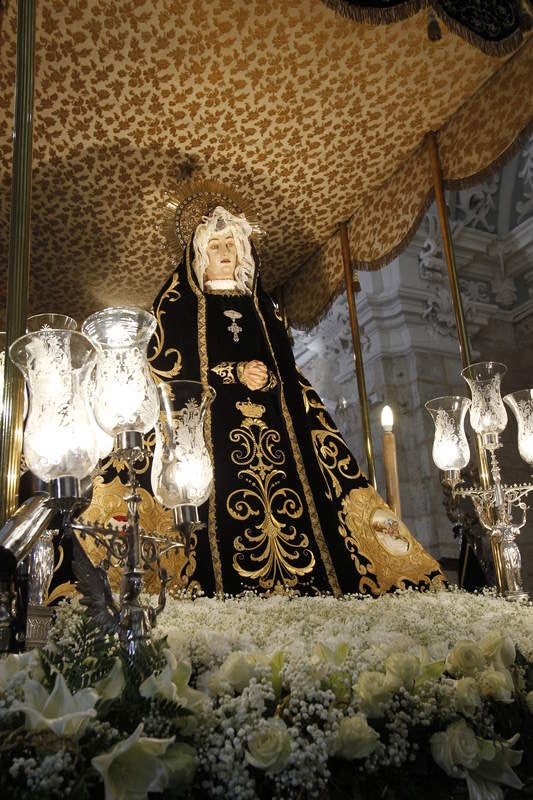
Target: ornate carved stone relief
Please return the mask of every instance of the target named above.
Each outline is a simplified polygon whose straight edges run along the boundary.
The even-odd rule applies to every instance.
[[[520,223],[533,213],[533,136],[522,152],[521,158],[522,162],[517,178],[522,182],[522,197],[516,204],[517,222]]]

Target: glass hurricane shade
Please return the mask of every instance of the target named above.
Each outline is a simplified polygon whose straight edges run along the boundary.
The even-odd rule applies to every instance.
[[[54,329],[77,330],[77,321],[73,318],[64,314],[54,313],[42,313],[28,317],[26,325],[26,332],[32,332],[50,328]],[[113,438],[102,429],[97,423],[92,410],[92,399],[94,395],[94,366],[87,378],[85,386],[87,394],[87,401],[89,405],[89,414],[93,431],[96,441],[100,460],[104,458],[113,450]],[[25,405],[27,404],[26,393],[25,394]]]
[[[29,410],[24,432],[24,455],[29,469],[44,482],[67,476],[82,479],[93,470],[98,460],[98,452],[89,410],[87,406],[85,385],[88,375],[94,364],[95,350],[88,338],[77,331],[45,328],[19,337],[10,347],[9,353],[12,360],[24,375],[29,393]]]
[[[480,362],[471,365],[462,370],[461,374],[470,387],[472,398],[470,410],[470,423],[474,431],[479,434],[499,434],[505,429],[507,422],[507,413],[500,392],[501,381],[507,370],[504,364],[496,362]]]
[[[505,395],[503,400],[512,410],[517,422],[518,432],[518,448],[521,458],[527,463],[533,465],[533,389],[526,389]]]
[[[458,396],[445,396],[430,400],[425,405],[433,420],[435,427],[435,431],[432,455],[435,464],[441,471],[461,470],[468,464],[470,457],[470,451],[464,428],[464,424],[466,413],[471,403],[470,399]]]
[[[56,313],[40,313],[42,314],[33,315],[27,318],[26,325],[26,333],[33,332],[48,328],[70,330],[77,330],[77,324],[76,320],[69,316]]]
[[[154,315],[139,308],[119,307],[103,309],[88,317],[82,325],[82,330],[96,347],[97,355],[92,402],[96,421],[111,437],[127,431],[145,433],[154,426],[158,411],[158,400],[157,391],[147,361],[147,347],[157,324]]]
[[[211,492],[213,480],[213,468],[204,437],[204,422],[206,411],[215,397],[215,392],[210,386],[192,381],[171,381],[158,384],[157,389],[159,394],[160,406],[159,416],[155,427],[156,439],[151,475],[152,489],[157,500],[169,509],[184,505],[199,506],[207,500]]]

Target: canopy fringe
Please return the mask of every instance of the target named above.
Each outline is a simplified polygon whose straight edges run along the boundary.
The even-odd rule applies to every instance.
[[[407,0],[394,6],[386,8],[379,8],[368,6],[353,5],[345,0],[322,0],[326,5],[341,15],[354,21],[371,25],[388,24],[404,20],[428,5],[428,0]]]
[[[362,6],[350,3],[346,0],[323,0],[324,4],[341,15],[356,22],[373,25],[388,24],[401,21],[417,13],[422,9],[431,7],[449,30],[488,55],[500,57],[511,53],[518,48],[522,41],[522,29],[527,31],[526,16],[523,11],[520,15],[520,23],[516,30],[506,38],[498,41],[487,40],[449,14],[439,0],[407,0],[388,8],[382,7]],[[529,7],[531,0],[525,0]],[[433,38],[429,35],[435,42],[439,37]]]
[[[451,180],[447,179],[443,179],[445,188],[451,190],[457,190],[466,189],[486,181],[496,173],[517,154],[518,154],[525,145],[526,141],[533,135],[533,118],[517,136],[513,141],[496,159],[483,169],[464,178]]]
[[[369,261],[356,259],[352,259],[352,268],[361,271],[377,271],[391,262],[404,251],[418,230],[424,216],[434,199],[434,190],[432,186],[428,192],[413,223],[397,245],[378,259]],[[289,324],[296,330],[300,330],[308,333],[326,316],[336,299],[346,288],[344,280],[342,277],[333,289],[329,299],[323,309],[308,322],[302,322],[288,318]],[[332,236],[339,236],[338,231]]]
[[[465,178],[454,180],[443,179],[444,186],[448,190],[458,190],[470,188],[487,180],[496,173],[517,154],[521,151],[529,137],[533,134],[533,118],[496,160],[481,170]],[[434,190],[432,186],[427,193],[422,205],[415,219],[409,229],[399,242],[384,255],[374,260],[368,260],[352,259],[352,268],[362,271],[376,271],[387,265],[397,257],[406,249],[418,230],[424,216],[434,200]],[[309,333],[326,316],[336,299],[346,289],[344,280],[340,279],[332,291],[329,299],[323,309],[308,322],[295,321],[288,315],[288,322],[293,329]],[[337,230],[331,237],[339,235]]]
[[[438,0],[429,0],[430,5],[449,30],[462,38],[470,44],[476,47],[488,56],[505,56],[515,51],[521,43],[523,38],[520,26],[510,35],[504,39],[496,41],[491,41],[484,38],[476,33],[472,30],[449,15]]]

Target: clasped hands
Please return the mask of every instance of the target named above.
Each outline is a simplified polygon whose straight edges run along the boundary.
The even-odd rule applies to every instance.
[[[262,361],[258,360],[252,360],[245,363],[242,368],[241,376],[241,380],[250,390],[258,390],[263,388],[267,384],[269,377],[268,369]]]

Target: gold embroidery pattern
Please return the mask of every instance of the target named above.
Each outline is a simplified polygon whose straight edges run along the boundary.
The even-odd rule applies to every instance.
[[[224,384],[232,384],[236,382],[234,371],[235,369],[235,362],[230,362],[224,361],[211,368],[211,371],[221,377]]]
[[[151,369],[153,374],[161,379],[171,379],[180,373],[182,359],[179,350],[175,348],[169,348],[164,351],[165,341],[165,329],[163,319],[167,312],[162,309],[163,301],[167,300],[171,303],[175,302],[180,299],[180,294],[177,288],[179,281],[177,273],[174,272],[170,285],[160,299],[157,306],[154,310],[154,314],[157,320],[157,326],[154,335],[155,342],[153,346],[153,350],[149,355],[148,360],[151,364]],[[167,358],[174,355],[174,362],[170,369],[165,370],[155,368],[151,362],[158,358],[162,354]]]
[[[406,588],[409,583],[430,585],[429,574],[440,571],[439,563],[428,554],[412,535],[406,526],[395,515],[372,486],[352,489],[342,500],[342,506],[339,512],[339,530],[358,572],[362,576],[358,590],[363,593],[368,592],[377,595],[387,592],[392,588]],[[443,583],[446,579],[441,573],[432,581]],[[359,557],[359,553],[363,554],[369,561],[368,565],[363,564]]]
[[[293,525],[287,524],[282,518],[297,519],[303,515],[303,504],[295,490],[283,485],[287,474],[280,468],[285,462],[285,455],[277,446],[280,441],[280,433],[268,427],[261,418],[264,408],[255,405],[255,416],[245,416],[240,427],[230,431],[230,441],[237,446],[231,454],[232,462],[243,468],[237,476],[251,486],[233,491],[227,499],[226,507],[231,517],[240,521],[256,518],[254,525],[246,529],[245,534],[234,539],[235,554],[233,560],[233,565],[238,574],[247,579],[258,580],[262,589],[271,589],[278,583],[295,587],[299,578],[313,571],[316,558],[308,548],[309,540],[306,535],[298,532]],[[243,414],[246,404],[238,403]]]
[[[293,455],[302,485],[315,537],[332,592],[336,597],[340,597],[342,593],[328,547],[326,543],[307,476],[300,449],[297,441],[292,422],[287,406],[283,384],[279,372],[277,376],[283,417],[285,421]],[[254,295],[254,304],[263,329],[272,359],[272,363],[276,363],[273,348],[264,318],[260,310],[257,295]],[[258,264],[256,270],[260,269]]]
[[[326,497],[331,500],[340,497],[342,490],[341,484],[336,473],[346,480],[355,480],[363,474],[358,466],[356,473],[349,471],[352,457],[338,429],[327,420],[324,406],[319,400],[311,386],[300,377],[299,381],[303,395],[305,408],[307,413],[312,409],[317,411],[316,420],[323,427],[319,429],[311,429],[311,435],[312,441],[317,460],[327,486]]]

